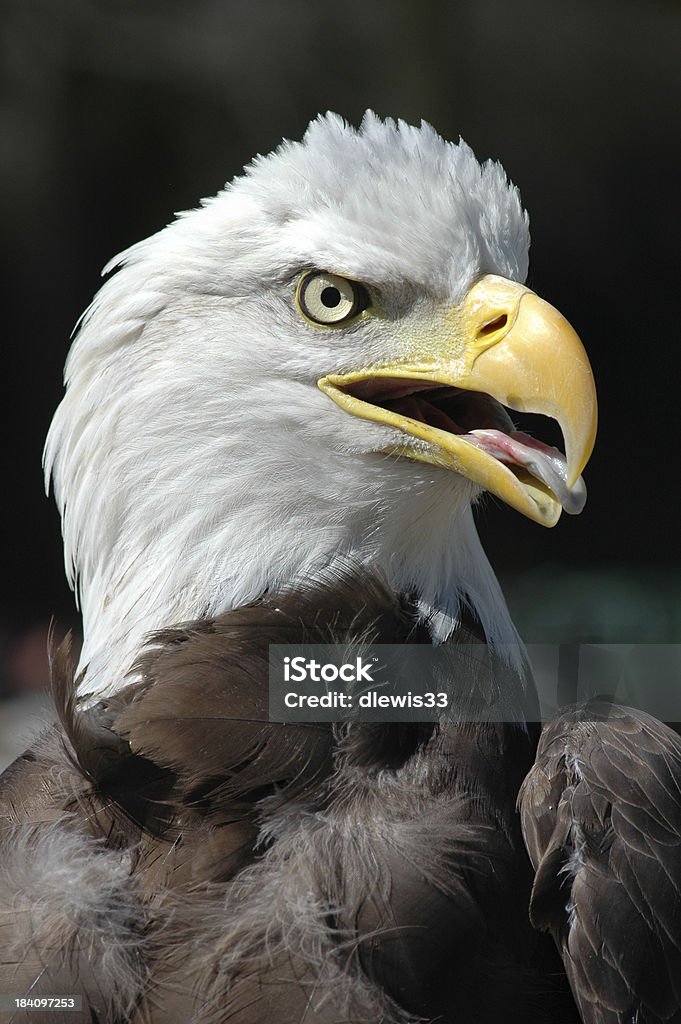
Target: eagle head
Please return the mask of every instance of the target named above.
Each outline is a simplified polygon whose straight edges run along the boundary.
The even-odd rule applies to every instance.
[[[439,636],[447,633],[464,601],[474,609],[491,643],[514,638],[514,632],[499,588],[477,537],[470,506],[486,490],[528,517],[550,527],[564,510],[580,512],[585,494],[580,475],[594,446],[596,396],[588,360],[574,331],[558,312],[523,285],[528,269],[529,225],[517,192],[498,163],[479,164],[466,144],[445,142],[427,123],[416,127],[367,114],[357,131],[332,113],[314,120],[300,143],[285,142],[271,155],[258,158],[219,194],[122,254],[104,269],[118,267],[83,317],[66,365],[66,392],[48,434],[44,461],[62,514],[67,573],[80,598],[84,621],[85,688],[99,693],[119,686],[148,632],[255,600],[266,591],[333,573],[340,560],[352,559],[380,573],[395,587],[415,593]],[[559,421],[566,455],[514,429],[512,411],[543,413]]]

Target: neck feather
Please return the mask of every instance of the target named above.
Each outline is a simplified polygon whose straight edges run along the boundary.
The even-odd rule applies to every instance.
[[[425,524],[408,499],[396,514],[386,507],[360,510],[348,521],[320,508],[304,523],[287,514],[286,508],[274,501],[266,515],[250,507],[200,526],[180,519],[158,523],[155,538],[141,531],[136,548],[128,539],[124,558],[103,559],[90,578],[80,577],[85,640],[79,668],[85,671],[82,690],[102,695],[120,689],[148,637],[159,630],[256,601],[266,592],[334,576],[349,563],[359,565],[387,581],[397,591],[415,593],[424,616],[431,620],[435,640],[444,639],[458,620],[463,603],[474,610],[490,643],[514,643],[517,639],[499,584],[481,547],[469,504],[453,517],[450,503],[430,508]]]

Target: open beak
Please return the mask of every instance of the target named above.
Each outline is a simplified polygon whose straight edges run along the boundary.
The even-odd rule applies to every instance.
[[[460,305],[443,309],[416,335],[412,332],[399,360],[343,374],[328,374],[317,383],[346,412],[393,427],[401,433],[390,452],[459,472],[534,521],[553,527],[563,510],[574,515],[582,510],[587,495],[580,475],[592,453],[597,425],[597,403],[593,376],[584,348],[570,324],[556,309],[522,285],[489,274],[473,285]],[[565,454],[515,429],[507,410],[548,415],[557,421],[563,433]]]

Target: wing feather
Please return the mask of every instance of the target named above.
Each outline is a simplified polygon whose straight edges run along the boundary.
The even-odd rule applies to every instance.
[[[531,903],[531,918],[536,927],[551,932],[560,950],[577,1003],[587,1024],[681,1021],[681,740],[673,731],[641,712],[593,701],[577,710],[565,713],[543,729],[536,761],[522,787],[519,799],[524,838],[536,872]]]

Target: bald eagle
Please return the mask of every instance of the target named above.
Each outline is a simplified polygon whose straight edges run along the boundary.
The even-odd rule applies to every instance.
[[[498,584],[477,537],[472,508],[486,491],[545,527],[584,507],[583,471],[595,442],[597,397],[582,343],[562,315],[527,288],[529,220],[499,164],[479,164],[467,145],[446,142],[428,125],[413,127],[367,114],[357,131],[333,114],[314,120],[303,139],[255,161],[220,194],[120,255],[105,270],[117,268],[84,316],[66,365],[66,392],[46,439],[45,464],[62,515],[66,570],[83,612],[84,644],[76,666],[68,642],[53,653],[53,689],[60,721],[3,776],[0,869],[0,990],[23,1000],[15,1019],[43,1020],[40,998],[73,998],[73,1020],[168,1023],[500,1021],[654,1022],[680,1019],[681,746],[673,733],[636,712],[567,711],[538,739],[526,662]],[[482,678],[446,721],[277,723],[268,717],[268,651],[271,643],[417,643],[449,653],[472,643],[504,651],[510,719],[469,721],[470,700],[486,700],[499,681]],[[544,413],[561,425],[565,454],[515,428],[512,412]]]

